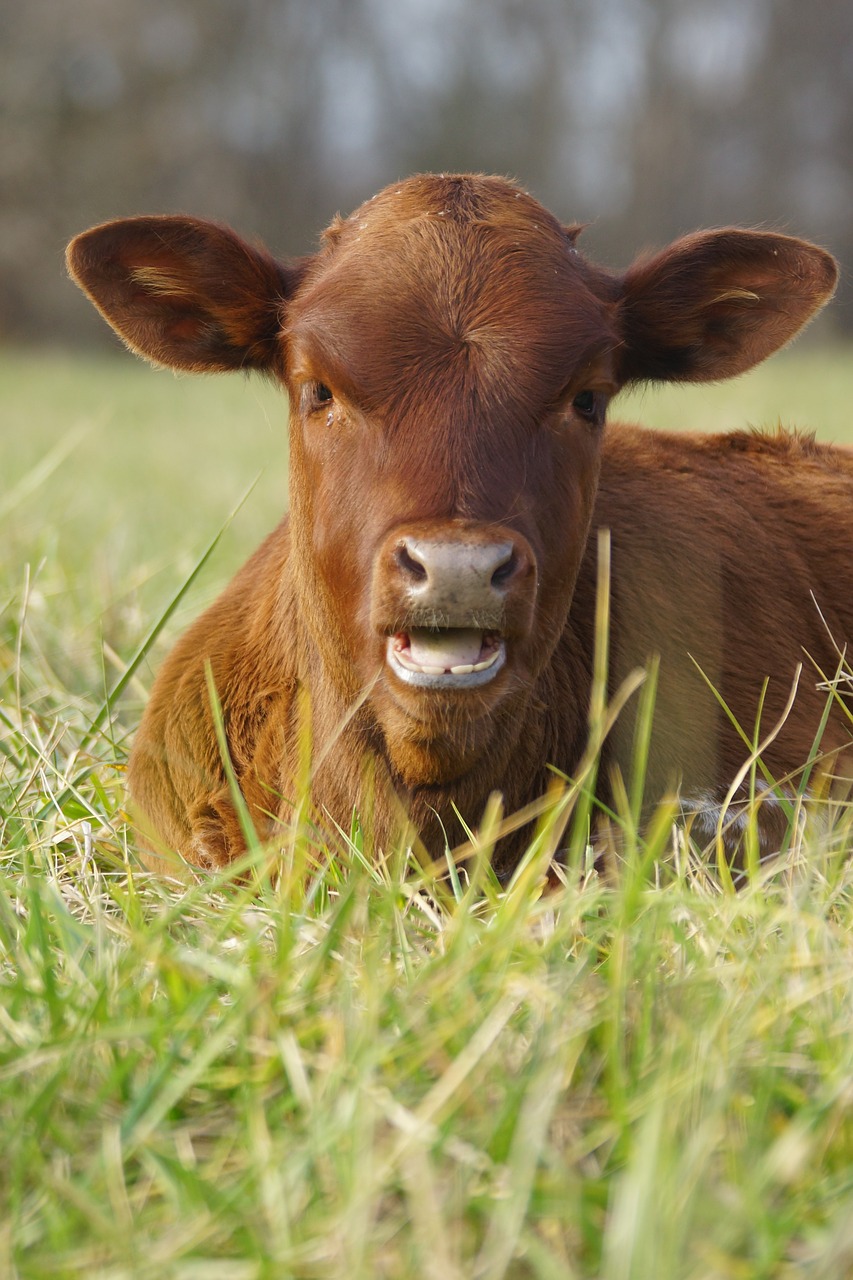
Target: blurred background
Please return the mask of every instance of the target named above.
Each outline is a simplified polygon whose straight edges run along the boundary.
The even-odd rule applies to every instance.
[[[787,230],[828,245],[846,265],[853,262],[853,4],[842,0],[549,0],[144,0],[0,0],[0,341],[110,342],[106,328],[65,277],[62,254],[67,238],[93,223],[133,213],[183,211],[227,221],[282,255],[306,252],[335,211],[347,212],[379,187],[417,169],[472,169],[512,174],[565,220],[587,220],[586,251],[613,267],[625,266],[635,252],[701,226],[737,223]],[[848,270],[825,332],[853,330],[853,298]]]

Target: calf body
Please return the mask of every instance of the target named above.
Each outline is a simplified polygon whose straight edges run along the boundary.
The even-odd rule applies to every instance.
[[[376,842],[388,844],[407,813],[433,852],[462,832],[455,811],[475,823],[492,790],[513,810],[544,793],[553,766],[571,775],[585,747],[592,675],[597,529],[611,530],[613,681],[659,654],[661,675],[647,788],[650,800],[675,787],[700,808],[719,803],[748,752],[699,673],[699,667],[748,732],[782,714],[799,663],[806,666],[791,713],[764,760],[777,780],[797,772],[809,755],[824,705],[818,669],[833,675],[839,646],[853,633],[853,464],[847,454],[787,435],[676,436],[605,423],[606,404],[621,386],[644,379],[709,380],[738,374],[786,342],[832,294],[837,270],[829,254],[791,237],[732,230],[698,233],[616,277],[587,263],[574,247],[577,236],[512,184],[496,178],[424,176],[389,189],[328,230],[316,256],[281,265],[220,227],[186,218],[141,218],[108,224],[78,237],[69,249],[70,270],[130,346],[153,360],[180,369],[262,368],[281,380],[291,404],[290,514],[176,647],[158,677],[130,759],[129,789],[152,848],[204,867],[226,864],[244,848],[214,733],[206,675],[208,663],[223,709],[230,753],[256,828],[271,839],[289,816],[297,784],[301,720],[310,705],[315,814],[348,827],[354,808],[370,807]],[[606,746],[601,788],[630,755],[628,720]],[[849,743],[844,717],[830,718],[823,746],[838,755]],[[511,869],[521,845],[506,841],[498,848],[499,871]]]

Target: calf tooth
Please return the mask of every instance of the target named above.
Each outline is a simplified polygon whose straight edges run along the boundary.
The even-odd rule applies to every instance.
[[[496,649],[494,653],[487,659],[481,662],[474,664],[472,668],[474,672],[484,670],[493,665],[499,656],[500,650]]]
[[[463,675],[472,673],[476,669],[474,664],[460,664],[462,665],[457,665],[450,668],[450,673],[454,675]]]

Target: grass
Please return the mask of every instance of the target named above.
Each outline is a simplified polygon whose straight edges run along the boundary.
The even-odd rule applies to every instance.
[[[130,362],[9,353],[0,363],[4,471],[0,510],[0,1277],[140,1277],[524,1280],[843,1280],[853,1273],[853,886],[850,812],[803,828],[783,865],[759,869],[737,894],[683,850],[662,821],[650,851],[628,830],[626,863],[606,881],[584,866],[558,892],[542,896],[539,871],[559,813],[543,818],[538,849],[506,889],[489,878],[486,847],[473,877],[432,877],[399,856],[368,864],[358,828],[332,865],[304,832],[278,881],[174,887],[140,873],[122,811],[122,768],[158,655],[274,521],[282,508],[281,407],[269,389],[238,380],[173,380]],[[799,426],[827,424],[821,434],[842,439],[853,374],[849,353],[807,352],[778,360],[730,387],[631,398],[622,412],[667,425],[775,421],[784,403]],[[108,715],[98,719],[106,698],[262,467],[267,468]]]

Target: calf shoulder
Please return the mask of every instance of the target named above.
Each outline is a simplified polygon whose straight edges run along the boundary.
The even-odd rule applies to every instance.
[[[607,431],[594,524],[612,531],[611,686],[658,654],[661,666],[646,794],[655,799],[676,785],[684,795],[725,791],[750,750],[719,704],[722,699],[749,738],[765,736],[783,715],[800,664],[802,668],[793,708],[763,758],[777,777],[795,774],[807,762],[827,699],[823,678],[836,675],[840,650],[853,636],[853,454],[795,434],[743,432],[711,436],[688,436],[614,425]],[[624,773],[629,766],[634,728],[630,712],[618,721],[610,751]],[[851,741],[845,716],[837,709],[824,733],[824,750],[838,752]],[[594,572],[595,535],[590,540],[582,576],[589,580]]]
[[[179,640],[162,665],[135,740],[128,765],[128,786],[132,815],[148,846],[143,859],[150,868],[180,874],[182,866],[175,853],[194,865],[209,868],[225,865],[241,852],[246,843],[231,798],[212,713],[208,671],[220,702],[230,758],[259,835],[264,835],[272,802],[268,791],[279,779],[295,685],[295,637],[287,578],[289,539],[286,518],[270,535],[219,596]]]

